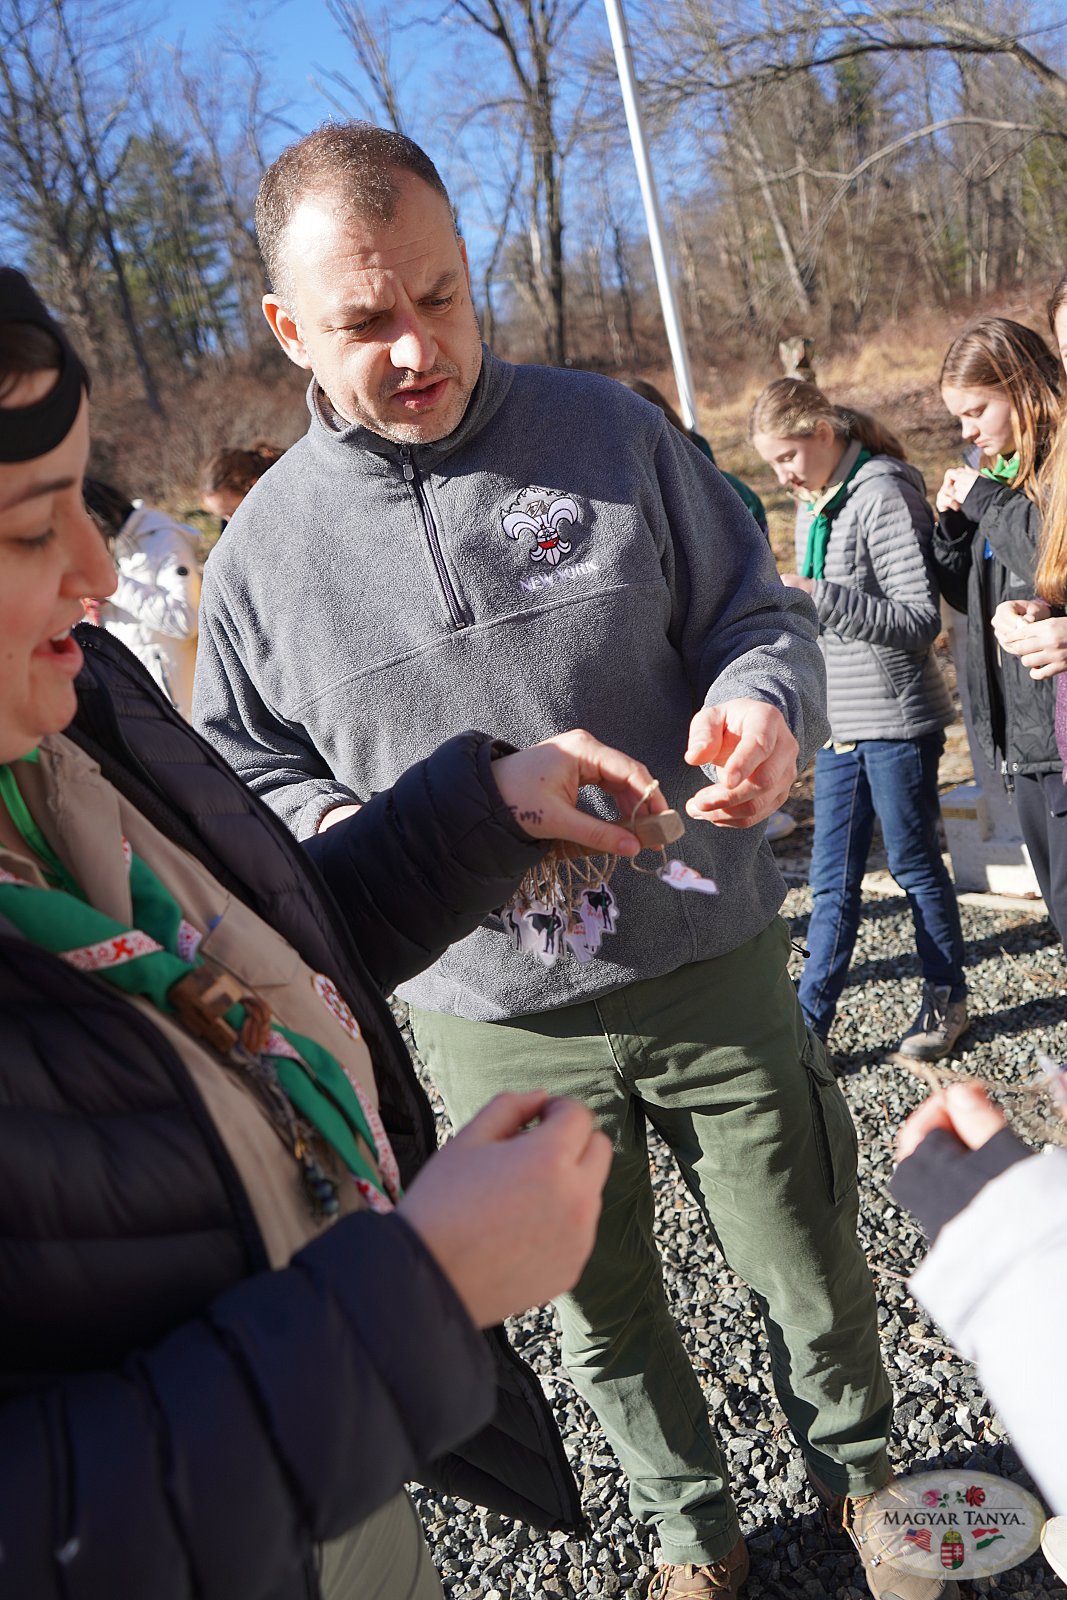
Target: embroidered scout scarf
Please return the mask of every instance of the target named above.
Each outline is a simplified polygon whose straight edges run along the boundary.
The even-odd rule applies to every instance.
[[[820,509],[813,518],[808,531],[806,550],[800,576],[806,578],[823,579],[826,555],[831,532],[833,516],[844,502],[848,485],[863,465],[872,459],[872,453],[865,449],[861,449],[851,470],[828,501]]]
[[[135,922],[129,928],[90,905],[31,817],[9,765],[0,765],[0,796],[18,832],[43,863],[49,888],[41,889],[0,869],[0,912],[33,943],[52,952],[79,970],[95,973],[121,991],[149,999],[161,1012],[177,1015],[194,1035],[205,1037],[231,1064],[245,1069],[263,1094],[272,1122],[292,1149],[313,1213],[329,1218],[338,1212],[337,1185],[316,1158],[312,1145],[316,1133],[342,1161],[369,1207],[386,1212],[400,1196],[399,1171],[376,1107],[358,1084],[354,1086],[334,1056],[315,1041],[278,1023],[262,1000],[241,993],[233,981],[213,973],[196,952],[201,936],[183,917],[180,905],[153,870],[123,842]],[[359,1141],[373,1154],[369,1161]]]

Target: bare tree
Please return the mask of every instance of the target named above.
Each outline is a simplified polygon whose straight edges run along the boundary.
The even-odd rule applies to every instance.
[[[347,75],[336,69],[324,70],[318,84],[325,97],[347,116],[353,105],[368,119],[381,120],[399,132],[406,132],[402,110],[402,92],[393,63],[394,10],[379,6],[372,10],[360,0],[326,0],[327,9],[352,53],[369,92],[365,92]],[[336,91],[340,91],[342,99],[336,99]]]
[[[1049,198],[1050,180],[1063,192],[1058,149],[1065,137],[1062,103],[1067,82],[1055,59],[1025,35],[1029,0],[940,0],[928,7],[863,0],[744,0],[727,11],[704,0],[664,0],[665,10],[632,27],[646,97],[661,121],[703,137],[708,150],[708,203],[734,248],[724,264],[740,298],[772,332],[775,320],[819,318],[820,331],[858,326],[872,305],[899,303],[902,280],[919,280],[940,300],[957,291],[980,293],[1017,278],[1025,261],[1064,253],[1067,232]]]
[[[109,198],[128,149],[130,60],[137,60],[127,0],[75,9],[57,0],[8,0],[0,49],[0,170],[4,178],[2,203],[6,223],[24,238],[32,256],[46,266],[53,253],[56,271],[52,286],[67,302],[78,323],[99,342],[102,319],[92,311],[101,267],[108,271],[115,305],[151,411],[162,415],[160,394],[136,316],[127,268]]]
[[[198,152],[203,169],[211,184],[221,232],[228,254],[243,343],[249,349],[268,346],[260,308],[263,278],[254,224],[254,202],[259,180],[268,163],[264,148],[269,135],[279,130],[295,131],[287,120],[287,106],[277,100],[259,51],[232,37],[225,37],[212,69],[191,69],[180,51],[172,52],[172,69],[178,104],[177,121],[191,147]]]
[[[517,91],[518,104],[527,133],[532,173],[527,241],[523,253],[528,274],[527,286],[540,311],[545,333],[545,357],[552,363],[563,364],[567,351],[565,307],[564,228],[563,188],[565,159],[578,133],[575,118],[566,134],[560,127],[560,94],[568,35],[586,5],[586,0],[453,0],[449,10],[494,43],[504,55]]]

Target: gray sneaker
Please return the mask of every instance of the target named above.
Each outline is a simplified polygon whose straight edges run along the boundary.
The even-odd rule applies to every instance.
[[[929,1062],[948,1055],[957,1041],[970,1027],[966,1000],[950,1001],[950,988],[924,984],[922,1003],[916,1019],[898,1045],[898,1054]]]

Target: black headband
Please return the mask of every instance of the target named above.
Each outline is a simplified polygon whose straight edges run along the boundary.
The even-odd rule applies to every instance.
[[[20,462],[43,456],[58,446],[71,430],[80,409],[83,388],[88,393],[89,378],[79,357],[25,276],[12,268],[0,266],[0,324],[23,323],[40,328],[56,339],[60,375],[52,389],[41,401],[22,407],[0,407],[0,462]]]

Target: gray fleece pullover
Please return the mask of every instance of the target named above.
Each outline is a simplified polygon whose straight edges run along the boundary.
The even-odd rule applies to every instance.
[[[521,747],[576,725],[645,761],[677,808],[708,780],[683,762],[690,719],[699,706],[749,695],[779,707],[799,741],[802,764],[827,737],[823,671],[810,599],[781,585],[766,540],[717,470],[649,404],[608,378],[497,361],[485,351],[482,373],[460,426],[439,443],[403,448],[355,425],[338,429],[313,385],[310,430],[250,492],[206,565],[194,707],[196,726],[301,838],[312,835],[326,810],[379,792],[450,735],[475,727]],[[781,904],[785,888],[760,828],[733,831],[691,821],[677,854],[719,884],[719,897],[680,893],[620,862],[612,881],[620,922],[586,966],[567,956],[550,968],[512,944],[493,918],[401,991],[419,1006],[487,1021],[550,1010],[732,950],[762,932]]]
[[[847,484],[845,502],[833,516],[823,578],[815,581],[812,598],[818,615],[827,673],[828,712],[835,742],[913,739],[942,728],[955,718],[951,698],[931,648],[941,626],[939,598],[930,553],[933,519],[921,474],[914,466],[890,456],[873,456]],[[798,571],[803,561],[811,515],[803,509],[798,513],[796,534]],[[840,477],[850,471],[860,448],[853,442],[840,463]]]

